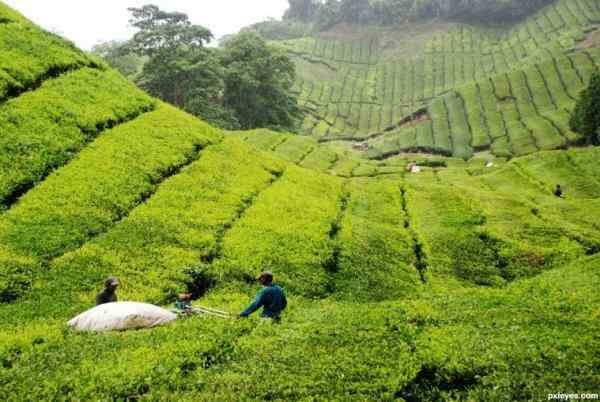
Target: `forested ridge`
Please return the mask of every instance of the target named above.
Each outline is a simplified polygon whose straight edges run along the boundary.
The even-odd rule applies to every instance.
[[[285,19],[314,23],[321,28],[330,27],[338,23],[375,24],[389,25],[434,18],[455,20],[465,22],[503,24],[509,24],[524,18],[544,6],[552,3],[556,0],[397,0],[290,0],[290,6],[285,15]]]

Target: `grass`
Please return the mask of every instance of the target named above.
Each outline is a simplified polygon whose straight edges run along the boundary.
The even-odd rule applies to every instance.
[[[598,147],[564,149],[578,140],[566,125],[573,97],[585,84],[599,59],[597,50],[572,51],[576,30],[599,17],[592,1],[561,1],[509,30],[494,32],[478,27],[430,24],[407,41],[411,57],[400,58],[385,43],[395,37],[365,28],[368,39],[307,38],[279,44],[305,59],[303,81],[295,86],[316,112],[304,126],[310,137],[264,130],[224,133],[143,94],[111,70],[90,61],[63,42],[34,27],[0,3],[0,28],[14,33],[13,72],[0,67],[0,90],[7,94],[0,105],[0,336],[0,399],[8,401],[37,400],[478,400],[545,400],[549,392],[593,392],[600,387],[598,343],[600,264],[600,175]],[[168,308],[179,292],[193,291],[197,304],[239,313],[259,289],[253,278],[262,270],[271,270],[288,295],[289,307],[278,326],[257,319],[226,321],[194,316],[153,330],[99,334],[72,333],[65,322],[93,305],[94,296],[108,275],[120,277],[119,299],[155,303]],[[418,175],[405,171],[411,160],[421,166]],[[556,183],[564,187],[565,199],[552,195]],[[55,74],[46,74],[58,65],[69,66]],[[321,70],[312,82],[310,65]]]

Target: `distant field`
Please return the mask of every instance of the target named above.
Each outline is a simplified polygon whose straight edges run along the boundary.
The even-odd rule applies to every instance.
[[[408,151],[419,151],[469,158],[476,152],[489,151],[500,157],[510,157],[528,154],[543,149],[561,148],[577,142],[578,138],[568,127],[569,114],[579,93],[585,86],[600,60],[596,37],[600,15],[597,2],[582,0],[559,0],[518,25],[506,30],[492,30],[469,25],[432,23],[415,28],[412,35],[400,35],[386,28],[364,28],[353,35],[329,35],[274,43],[285,49],[297,60],[298,78],[295,88],[307,113],[301,131],[321,141],[368,141],[370,148],[367,156],[378,159]],[[421,110],[427,115],[416,124],[409,124]]]

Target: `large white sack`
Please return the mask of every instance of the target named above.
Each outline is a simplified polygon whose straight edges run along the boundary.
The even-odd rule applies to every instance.
[[[78,331],[113,331],[137,329],[154,327],[175,320],[177,315],[169,311],[153,305],[149,304],[133,302],[117,302],[113,303],[108,303],[97,306],[79,315],[68,322],[69,326]]]

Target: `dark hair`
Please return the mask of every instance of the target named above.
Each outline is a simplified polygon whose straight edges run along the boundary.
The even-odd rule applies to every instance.
[[[119,284],[119,280],[115,277],[109,277],[105,282],[105,287],[107,288],[112,287]]]
[[[273,274],[270,272],[263,272],[259,277],[259,279],[265,278],[267,282],[268,283],[272,283],[274,278]]]

